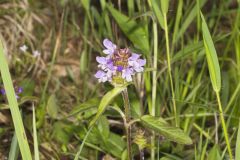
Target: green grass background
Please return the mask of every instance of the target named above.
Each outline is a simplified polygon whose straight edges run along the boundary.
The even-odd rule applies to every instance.
[[[144,150],[145,159],[204,160],[226,159],[230,158],[221,119],[225,119],[225,126],[233,156],[236,160],[240,159],[239,105],[240,79],[240,0],[171,0],[167,1],[153,0],[47,0],[40,1],[28,0],[1,0],[0,5],[0,28],[1,40],[4,47],[0,47],[1,88],[7,89],[7,96],[0,96],[0,159],[7,157],[12,160],[21,157],[28,160],[31,155],[35,159],[74,159],[86,134],[88,135],[80,154],[79,159],[98,159],[105,158],[126,159],[126,141],[121,113],[123,106],[121,96],[117,96],[106,109],[90,133],[88,133],[88,126],[97,112],[98,106],[103,96],[114,87],[109,84],[99,84],[93,76],[97,70],[96,56],[102,55],[103,46],[102,42],[104,38],[109,38],[119,46],[123,47],[127,46],[147,59],[145,73],[136,76],[133,83],[128,88],[131,106],[132,118],[136,119],[147,114],[165,119],[170,125],[180,127],[192,140],[194,144],[188,145],[178,144],[169,140],[158,134],[152,135],[146,127],[137,123],[133,126],[133,139],[138,136],[139,130],[144,132],[143,138],[147,144]],[[204,17],[213,43],[209,42],[209,37],[206,38],[206,27],[202,25],[200,9]],[[22,86],[24,91],[16,101],[13,86]],[[137,145],[133,143],[133,152],[137,160],[140,154]],[[36,58],[32,56],[33,50],[40,50],[41,56]],[[18,48],[24,44],[29,47],[25,54]],[[23,130],[24,128],[28,142],[24,141]],[[222,111],[218,110],[221,103]],[[206,47],[210,48],[208,54]],[[17,139],[20,145],[18,149]]]

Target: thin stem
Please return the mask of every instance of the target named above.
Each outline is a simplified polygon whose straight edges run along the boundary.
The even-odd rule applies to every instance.
[[[219,94],[219,92],[216,92],[217,99],[219,108],[220,115],[222,126],[224,133],[225,139],[229,154],[230,158],[230,160],[234,160],[233,159],[231,148],[229,141],[229,138],[226,125],[225,122],[223,113],[222,106]]]
[[[140,156],[139,160],[140,158],[140,160],[144,160],[144,150],[142,148],[139,152]]]
[[[178,120],[176,106],[175,98],[175,94],[174,89],[172,76],[171,71],[171,60],[170,55],[169,40],[168,31],[167,16],[165,12],[164,14],[164,26],[165,32],[166,44],[167,58],[168,68],[168,72],[170,80],[170,83],[172,95],[172,99],[174,114],[175,118],[176,126],[178,126]]]
[[[132,160],[131,144],[131,125],[129,125],[131,119],[130,106],[128,94],[127,88],[123,90],[122,94],[124,103],[125,111],[126,122],[125,126],[127,139],[127,143],[128,159],[131,160]]]
[[[150,113],[153,116],[155,116],[156,112],[156,97],[157,83],[157,66],[158,50],[158,37],[157,22],[154,21],[153,24],[154,47],[154,55],[153,68],[156,69],[154,72],[153,70],[152,89],[152,105]],[[151,160],[155,160],[155,134],[156,133],[152,132],[151,141]]]

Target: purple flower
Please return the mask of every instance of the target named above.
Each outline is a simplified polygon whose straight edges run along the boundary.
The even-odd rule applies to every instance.
[[[132,60],[130,58],[132,57],[128,58],[130,59],[128,62],[129,66],[130,66],[137,72],[141,72],[145,69],[142,67],[146,64],[146,60],[144,59],[140,59],[140,58]]]
[[[0,89],[1,94],[4,95],[6,94],[5,89]]]
[[[17,87],[13,88],[15,89],[15,95],[18,100],[20,98],[19,95],[20,94],[23,92],[23,88],[21,87]],[[3,89],[0,89],[0,93],[3,95],[6,95],[6,93],[5,89],[1,88]]]
[[[114,85],[123,84],[126,82],[131,82],[133,78],[131,77],[134,75],[139,72],[143,72],[144,68],[143,67],[146,63],[146,59],[141,59],[139,54],[133,53],[131,52],[129,48],[120,49],[108,39],[104,39],[103,43],[104,45],[107,49],[103,50],[103,52],[108,55],[105,57],[96,57],[96,61],[100,64],[98,66],[100,70],[99,69],[95,75],[99,82],[104,82],[108,81],[112,83]]]
[[[117,48],[115,44],[113,44],[110,40],[106,39],[104,39],[103,44],[106,48],[107,49],[103,50],[104,53],[110,55],[112,55]]]

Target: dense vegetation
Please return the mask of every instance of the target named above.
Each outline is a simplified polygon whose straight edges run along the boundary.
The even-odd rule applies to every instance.
[[[192,160],[240,160],[240,107],[240,0],[234,0],[87,0],[0,0],[0,68],[1,72],[0,87],[0,159],[22,159],[26,160],[51,159],[81,159],[85,160],[100,159],[108,160],[117,159],[131,159]],[[120,48],[128,48],[132,51],[116,49],[116,52],[127,52],[131,57],[135,53],[139,54],[143,60],[144,71],[131,76],[133,80],[117,79],[121,84],[116,85],[112,82],[99,83],[95,74],[99,68],[95,57],[106,56],[103,52],[107,45],[103,43],[103,39],[109,39]],[[122,68],[118,68],[118,74],[123,75],[122,71],[126,66],[125,60]],[[113,57],[114,63],[119,62]]]

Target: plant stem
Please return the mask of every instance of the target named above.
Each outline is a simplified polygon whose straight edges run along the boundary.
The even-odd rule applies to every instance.
[[[157,66],[158,50],[158,37],[157,22],[155,21],[153,21],[153,25],[154,47],[154,54],[153,69],[154,67],[155,71],[153,71],[152,76],[153,77],[152,82],[152,105],[150,113],[153,116],[155,116],[156,112],[156,98],[157,82]],[[155,160],[155,134],[156,133],[152,132],[151,141],[151,160]]]
[[[219,92],[216,92],[217,99],[219,108],[220,116],[223,129],[226,142],[226,143],[228,150],[230,158],[230,160],[234,160],[233,159],[231,148],[229,141],[229,138],[226,125],[225,122],[223,113],[222,106],[219,94]]]
[[[175,118],[176,126],[178,126],[178,120],[176,106],[175,98],[175,94],[173,85],[173,81],[171,71],[171,61],[170,54],[169,41],[168,30],[167,17],[166,13],[162,14],[164,15],[164,28],[165,32],[166,44],[167,58],[168,68],[168,72],[170,80],[171,89],[172,95],[172,99],[174,114]]]
[[[131,144],[131,125],[129,125],[130,119],[131,119],[130,106],[128,94],[127,88],[123,90],[122,94],[124,103],[125,111],[126,122],[125,126],[127,139],[127,145],[128,159],[131,160],[132,160]]]

